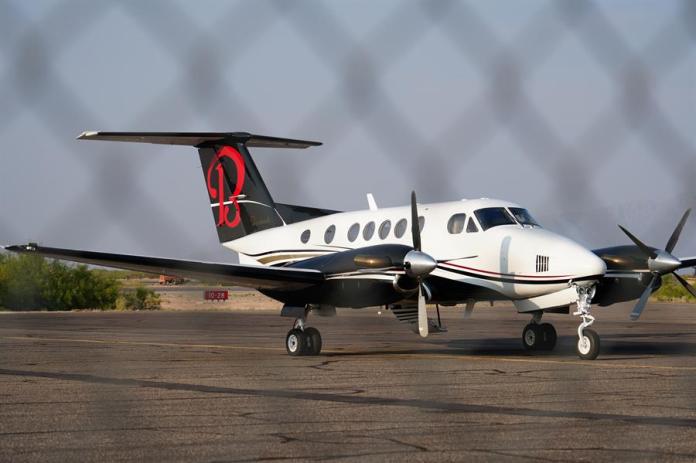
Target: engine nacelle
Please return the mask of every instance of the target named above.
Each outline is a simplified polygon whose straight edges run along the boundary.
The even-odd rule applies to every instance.
[[[639,298],[649,283],[652,278],[651,274],[646,272],[635,278],[615,278],[605,277],[597,287],[595,295],[591,302],[600,306],[606,306],[621,302],[631,301]],[[660,279],[654,288],[653,292],[657,290],[662,284]]]
[[[418,280],[414,278],[410,277],[406,275],[395,275],[393,282],[393,286],[396,291],[400,293],[409,294],[414,292],[418,290]]]

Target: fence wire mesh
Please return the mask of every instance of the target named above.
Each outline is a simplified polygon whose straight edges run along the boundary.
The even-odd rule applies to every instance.
[[[187,257],[226,259],[215,241],[195,153],[183,149],[76,142],[73,137],[84,129],[121,130],[236,130],[323,140],[326,145],[313,153],[256,153],[256,158],[277,200],[342,209],[363,208],[364,193],[371,190],[384,205],[404,204],[412,187],[425,202],[484,196],[501,197],[525,204],[549,226],[595,247],[624,241],[614,224],[625,221],[649,242],[665,240],[682,210],[696,199],[696,133],[693,129],[696,17],[694,2],[647,2],[640,6],[591,2],[481,2],[435,1],[326,3],[305,1],[179,2],[71,2],[2,2],[0,8],[0,134],[3,140],[1,235],[4,240]],[[680,245],[696,250],[692,233]]]
[[[73,138],[83,130],[239,131],[320,140],[326,145],[306,152],[254,152],[255,159],[277,201],[339,209],[365,208],[364,192],[374,192],[380,205],[405,205],[412,188],[423,202],[483,196],[500,197],[524,204],[548,227],[595,247],[627,242],[615,226],[622,222],[651,245],[663,245],[684,208],[696,203],[696,131],[694,127],[696,60],[696,3],[688,1],[633,2],[547,1],[502,2],[422,1],[150,1],[95,2],[83,0],[29,2],[0,0],[0,239],[4,244],[36,241],[51,246],[221,261],[235,259],[218,246],[197,157],[189,148],[79,142]],[[130,391],[101,385],[86,392],[87,405],[73,419],[104,429],[133,428],[139,437],[150,421]],[[85,372],[121,379],[133,375],[129,356],[105,346],[82,366]],[[559,397],[553,407],[572,409],[578,405],[558,383],[532,368],[519,374],[520,381],[533,380],[538,398]],[[321,422],[321,409],[308,408],[304,401],[286,400],[283,416],[295,417],[277,425],[280,434],[292,423]],[[179,371],[165,361],[184,355],[168,346],[153,361],[153,374]],[[287,378],[273,356],[261,356],[257,364],[286,388]],[[226,367],[231,355],[224,357],[216,376],[185,378],[186,383],[229,383]],[[691,223],[682,235],[677,255],[696,255],[696,237]],[[414,397],[445,398],[457,388],[414,386]],[[611,393],[616,400],[651,401],[635,388]],[[128,448],[141,441],[112,434],[112,446]],[[243,380],[252,387],[267,387],[256,368]],[[267,396],[245,397],[239,416],[249,404],[268,403]],[[597,379],[589,368],[579,371],[585,388]],[[227,343],[226,328],[215,325],[206,328]],[[588,427],[593,447],[606,427]],[[676,380],[664,387],[673,391],[694,387]],[[443,369],[430,374],[429,384],[453,372]],[[131,350],[132,362],[140,360],[140,350]]]

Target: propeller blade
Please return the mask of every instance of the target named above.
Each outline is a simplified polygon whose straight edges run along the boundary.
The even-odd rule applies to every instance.
[[[626,229],[620,225],[618,225],[621,230],[647,255],[653,259],[657,257],[657,253],[651,249],[632,234]]]
[[[682,285],[692,296],[696,297],[696,288],[689,284],[685,279],[675,272],[672,273],[675,277]]]
[[[472,255],[468,256],[454,258],[442,259],[437,260],[437,263],[447,263],[453,261],[469,259],[476,258],[479,256],[477,255]]]
[[[421,240],[419,223],[418,218],[418,212],[417,208],[416,195],[415,191],[412,191],[411,196],[411,224],[412,234],[413,246],[415,250],[420,251],[421,249]]]
[[[691,257],[693,258],[680,258],[681,263],[680,268],[695,267],[696,267],[696,258]]]
[[[691,211],[691,209],[687,209],[683,216],[670,237],[665,249],[668,253],[672,252],[679,238],[683,228],[686,222]]]
[[[660,276],[658,275],[653,275],[653,277],[641,296],[630,315],[631,320],[637,320],[641,315],[643,311],[654,286]]]
[[[429,332],[425,297],[423,291],[422,284],[419,283],[418,296],[418,327],[419,333],[421,337],[427,337]]]

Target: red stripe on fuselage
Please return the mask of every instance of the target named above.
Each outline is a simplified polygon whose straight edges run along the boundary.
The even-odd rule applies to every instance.
[[[567,278],[572,275],[545,275],[541,276],[535,275],[528,275],[516,274],[502,273],[484,270],[460,265],[449,262],[444,262],[443,264],[468,270],[486,274],[513,277],[529,278],[542,279],[563,278]]]

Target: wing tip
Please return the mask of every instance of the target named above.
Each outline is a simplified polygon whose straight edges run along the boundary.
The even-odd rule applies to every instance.
[[[97,131],[82,131],[84,132],[80,133],[76,139],[79,140],[89,139],[93,137],[98,135],[100,133]]]
[[[6,245],[0,246],[4,250],[17,253],[24,252],[32,252],[37,250],[38,246],[36,243],[29,243],[25,245]]]

